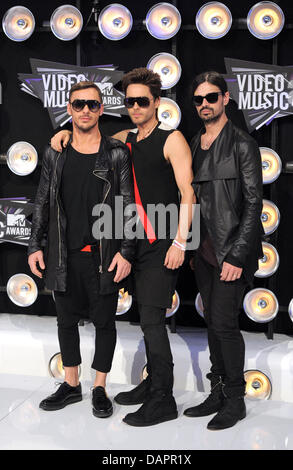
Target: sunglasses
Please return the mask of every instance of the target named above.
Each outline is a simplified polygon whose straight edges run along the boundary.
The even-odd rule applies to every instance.
[[[192,97],[192,101],[195,106],[199,106],[202,105],[204,99],[206,99],[208,103],[213,104],[211,103],[216,103],[218,100],[218,96],[224,94],[221,92],[211,92],[204,96],[199,95],[195,95]]]
[[[99,101],[95,100],[91,100],[75,99],[74,101],[70,103],[73,109],[77,112],[79,112],[84,109],[84,108],[87,104],[89,110],[92,112],[96,112],[100,109],[101,105],[101,104]]]
[[[148,97],[144,97],[129,97],[124,99],[124,104],[127,109],[131,108],[137,103],[139,107],[145,108],[149,107],[150,103],[150,99]]]

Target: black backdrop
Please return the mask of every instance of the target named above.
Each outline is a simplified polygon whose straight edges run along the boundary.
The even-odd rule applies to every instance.
[[[50,30],[42,27],[43,21],[48,21],[55,8],[66,3],[58,0],[47,2],[28,0],[19,1],[5,0],[0,3],[0,18],[9,8],[20,4],[29,8],[34,14],[36,21],[36,30],[27,41],[19,43],[11,41],[1,32],[0,49],[1,53],[0,78],[3,90],[3,102],[0,106],[1,154],[5,154],[12,144],[21,140],[29,142],[36,147],[41,161],[42,150],[54,132],[47,112],[40,101],[21,91],[17,77],[18,73],[31,73],[29,58],[33,58],[70,64],[79,63],[83,66],[107,64],[114,64],[126,72],[135,67],[144,66],[154,54],[162,52],[176,53],[182,67],[182,76],[176,87],[171,90],[182,111],[182,119],[179,128],[189,141],[199,128],[200,123],[190,103],[190,84],[195,74],[211,68],[225,74],[224,57],[282,65],[292,65],[293,23],[293,1],[276,1],[282,8],[286,19],[286,26],[276,40],[261,41],[250,34],[246,27],[240,29],[235,21],[228,35],[218,40],[208,40],[201,36],[195,28],[191,29],[197,11],[206,2],[182,0],[174,2],[182,15],[182,27],[174,39],[161,41],[153,38],[144,27],[137,27],[122,41],[109,41],[98,32],[83,30],[76,41],[59,41]],[[293,294],[293,257],[291,227],[293,199],[293,175],[283,172],[273,187],[264,186],[264,197],[275,200],[281,214],[281,222],[278,230],[270,240],[277,248],[280,256],[280,268],[270,281],[255,280],[255,286],[272,286],[281,307],[273,326],[274,331],[292,335],[293,327],[287,309]],[[0,284],[2,288],[0,295],[0,312],[45,315],[55,315],[55,305],[50,295],[40,295],[32,307],[20,308],[11,302],[3,289],[11,275],[22,272],[30,275],[26,255],[26,247],[2,242],[0,246]],[[292,149],[293,117],[278,119],[272,124],[252,133],[260,146],[273,147],[279,154],[284,166],[287,161],[293,160]],[[177,288],[182,303],[176,315],[176,322],[183,325],[204,327],[204,322],[196,312],[193,304],[197,291],[192,272],[186,264],[181,270]],[[24,177],[14,175],[4,163],[0,165],[0,198],[26,196],[33,201],[40,174],[40,165],[31,175]],[[158,2],[151,0],[121,0],[122,4],[129,8],[136,24],[141,25],[149,8]],[[114,118],[105,115],[100,126],[107,135],[129,126],[128,117]],[[237,2],[233,0],[224,0],[225,4],[230,8],[234,19],[245,18],[251,6],[255,4],[257,0]],[[267,331],[268,325],[254,323],[242,312],[240,319],[242,329],[257,331]],[[227,110],[229,116],[238,125],[246,129],[242,114],[238,110],[233,100]],[[91,0],[70,3],[80,7],[85,23],[90,14],[92,6]],[[121,321],[138,321],[135,305],[126,315],[119,317]],[[110,4],[109,0],[100,0],[100,8]],[[43,289],[42,281],[35,279],[39,288]]]

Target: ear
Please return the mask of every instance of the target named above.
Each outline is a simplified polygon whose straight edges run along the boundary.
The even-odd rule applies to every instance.
[[[154,104],[155,102],[155,107],[158,108],[160,104],[160,97],[159,97],[155,99]]]
[[[224,95],[223,101],[224,99],[224,103],[225,107],[229,102],[230,98],[230,93],[227,91]]]
[[[102,115],[104,112],[104,106],[102,103],[99,110],[99,116],[103,116]]]
[[[70,103],[68,101],[67,106],[67,113],[70,115],[72,115]]]

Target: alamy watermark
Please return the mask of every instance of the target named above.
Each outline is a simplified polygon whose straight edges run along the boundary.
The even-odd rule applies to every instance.
[[[186,249],[190,250],[194,250],[198,248],[200,241],[200,204],[192,204],[192,222],[189,228],[190,213],[190,207],[186,204],[171,204],[165,205],[161,203],[157,204],[148,204],[146,210],[141,206],[134,204],[124,205],[123,200],[123,196],[115,196],[114,208],[107,204],[98,204],[93,207],[92,215],[97,218],[93,224],[92,231],[94,238],[99,239],[142,239],[146,238],[153,239],[174,239],[177,235],[187,240]],[[125,217],[128,219],[125,224]]]

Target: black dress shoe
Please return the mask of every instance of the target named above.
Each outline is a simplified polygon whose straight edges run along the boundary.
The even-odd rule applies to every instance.
[[[151,381],[147,378],[144,380],[137,386],[133,389],[127,392],[121,392],[114,397],[115,402],[122,405],[132,405],[141,404],[145,402],[149,396],[150,392]]]
[[[70,386],[67,382],[63,382],[60,386],[56,392],[49,396],[40,403],[39,406],[42,409],[48,411],[58,410],[63,408],[68,405],[78,402],[82,400],[82,395],[81,384],[75,387]]]
[[[98,386],[93,389],[92,393],[92,397],[93,415],[100,418],[105,418],[111,416],[113,412],[113,408],[111,400],[106,396],[105,390],[102,386]]]

